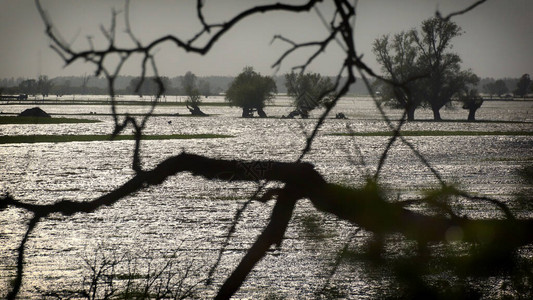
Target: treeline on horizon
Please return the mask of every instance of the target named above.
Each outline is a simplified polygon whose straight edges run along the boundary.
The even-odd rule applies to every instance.
[[[107,80],[103,77],[85,76],[62,76],[49,79],[46,77],[50,85],[48,94],[53,95],[86,94],[101,95],[105,95],[109,93]],[[39,94],[39,91],[33,91],[22,83],[34,80],[37,85],[39,79],[19,77],[17,78],[12,77],[8,78],[0,79],[0,94],[8,95],[11,94]],[[233,76],[206,76],[197,78],[204,83],[205,94],[213,95],[217,95],[225,92],[235,77]],[[136,94],[133,87],[133,83],[139,78],[135,76],[118,76],[115,81],[115,91],[120,94]],[[185,95],[181,85],[182,76],[176,76],[174,77],[163,77],[166,87],[165,95]],[[506,86],[511,88],[516,86],[520,78],[506,78],[496,79],[488,77],[480,80],[478,87],[482,92],[486,92],[483,87],[502,79]],[[356,95],[368,95],[368,90],[362,80],[357,80],[355,84],[350,87],[349,93]],[[272,76],[276,83],[278,92],[283,93],[287,92],[284,75]],[[148,77],[147,82],[151,81]]]
[[[32,91],[31,85],[34,84],[36,90],[40,80],[47,80],[49,85],[48,90],[49,95],[91,94],[96,95],[109,95],[108,82],[104,77],[74,76],[62,76],[49,79],[48,77],[40,76],[40,78],[8,78],[0,79],[0,94],[8,95],[15,94],[42,94],[38,90]],[[235,76],[204,76],[198,78],[200,87],[203,95],[217,95],[225,92],[235,78]],[[118,76],[115,80],[115,93],[120,94],[139,94],[134,91],[140,77],[132,76]],[[173,77],[162,77],[162,81],[165,83],[165,95],[185,95],[186,93],[183,89],[181,83],[184,76],[177,76]],[[349,93],[357,95],[368,95],[368,91],[365,84],[362,80],[358,80],[355,84],[351,86]],[[286,93],[287,89],[285,83],[285,74],[273,76],[272,77],[276,83],[278,93]],[[147,95],[151,94],[153,80],[147,76],[146,83],[139,93]]]

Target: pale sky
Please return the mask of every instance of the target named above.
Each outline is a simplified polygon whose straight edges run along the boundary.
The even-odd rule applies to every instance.
[[[160,74],[171,77],[185,74],[189,70],[200,76],[213,75],[237,75],[244,66],[250,65],[263,74],[275,74],[271,66],[289,45],[279,41],[270,44],[274,35],[280,34],[297,42],[323,39],[327,33],[316,12],[303,14],[281,13],[258,15],[239,24],[219,41],[208,55],[202,57],[195,54],[188,54],[170,44],[159,47],[156,56]],[[464,30],[464,34],[454,40],[454,50],[463,58],[463,68],[470,68],[481,77],[519,77],[525,73],[533,73],[533,0],[489,0],[466,15],[457,16],[453,20]],[[0,0],[0,78],[17,77],[36,77],[40,74],[52,77],[95,73],[92,65],[80,62],[65,68],[56,53],[49,48],[50,43],[44,32],[44,25],[38,14],[33,0]],[[371,51],[372,41],[384,34],[393,33],[419,26],[421,21],[434,15],[437,8],[444,14],[466,7],[476,1],[470,0],[359,0],[357,8],[356,31],[356,48],[367,64],[379,72],[379,68]],[[112,7],[124,11],[124,0],[42,0],[43,6],[66,41],[71,42],[75,49],[86,49],[88,45],[87,36],[91,35],[95,45],[102,45],[104,39],[99,26],[109,27]],[[161,35],[172,34],[184,38],[192,37],[200,27],[193,0],[153,0],[147,1],[131,0],[130,15],[133,31],[144,43]],[[205,15],[207,20],[220,21],[228,18],[244,8],[268,1],[234,0],[205,0]],[[327,75],[336,75],[343,61],[336,44],[332,44],[323,56],[310,66],[310,70]],[[303,63],[307,58],[308,52],[303,51],[293,55],[284,64],[279,73],[285,73],[290,67]],[[117,18],[117,39],[121,45],[132,45],[124,32],[123,13]],[[131,61],[124,70],[123,75],[139,75],[138,61]],[[333,5],[327,0],[319,8],[328,22]],[[301,3],[303,0],[285,0],[291,3]]]

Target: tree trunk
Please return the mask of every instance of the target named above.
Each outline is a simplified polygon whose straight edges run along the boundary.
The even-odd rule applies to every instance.
[[[465,102],[463,106],[463,109],[467,109],[469,110],[468,119],[466,120],[471,121],[475,121],[475,115],[476,111],[480,108],[483,103],[483,99],[482,98],[480,99],[472,99],[468,101]]]
[[[407,110],[407,120],[410,121],[414,121],[415,117],[414,119],[415,111],[415,107],[408,107]]]
[[[253,117],[253,113],[252,109],[247,107],[243,107],[242,116],[244,118],[249,118]]]
[[[203,112],[201,110],[198,106],[193,106],[191,107],[187,106],[187,107],[192,115],[197,116],[206,116],[208,115]]]
[[[442,121],[440,114],[440,107],[438,108],[436,107],[432,107],[433,114],[434,118],[434,121]]]
[[[264,118],[268,117],[267,116],[263,109],[261,108],[257,108],[257,112],[259,116],[259,117]]]
[[[469,110],[468,119],[466,120],[471,121],[475,121],[475,114],[477,110],[477,108],[470,108]]]

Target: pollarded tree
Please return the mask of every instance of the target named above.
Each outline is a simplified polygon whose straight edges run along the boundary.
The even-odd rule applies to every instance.
[[[380,86],[382,101],[390,104],[391,99],[406,110],[408,120],[414,120],[414,111],[422,104],[421,92],[417,90],[421,87],[416,81],[421,75],[420,68],[416,65],[419,54],[414,44],[412,32],[400,32],[392,37],[392,40],[389,35],[385,35],[375,40],[373,44],[373,51],[381,68],[385,75],[383,76],[390,82],[378,81]]]
[[[186,105],[192,115],[205,116],[206,114],[200,110],[199,105],[201,103],[201,99],[199,90],[197,86],[197,78],[195,74],[189,71],[182,77],[181,82],[182,89],[187,96]]]
[[[467,120],[470,121],[475,121],[475,115],[476,111],[480,108],[484,101],[482,97],[481,97],[476,89],[469,89],[471,90],[466,90],[463,94],[459,96],[459,98],[463,103],[463,109],[465,109],[469,110],[469,114]]]
[[[420,31],[412,30],[395,35],[391,44],[387,35],[375,41],[373,50],[385,74],[385,78],[390,86],[389,93],[384,93],[384,97],[392,98],[399,102],[402,107],[406,109],[409,121],[414,119],[414,110],[423,103],[430,106],[434,115],[434,120],[441,120],[440,109],[451,102],[453,96],[457,95],[471,85],[477,84],[479,78],[469,70],[461,70],[461,58],[457,54],[449,52],[452,46],[451,41],[454,37],[461,35],[461,28],[455,23],[445,19],[436,17],[423,21]]]
[[[416,45],[419,55],[417,64],[424,74],[428,76],[418,82],[423,85],[422,96],[426,102],[430,105],[434,115],[434,120],[441,120],[440,113],[440,109],[449,103],[454,96],[466,89],[468,85],[473,85],[478,84],[479,78],[469,70],[461,70],[460,64],[461,60],[458,54],[449,52],[452,47],[451,40],[461,35],[461,29],[458,25],[451,21],[436,17],[423,21],[420,32],[413,30],[411,34]]]
[[[307,73],[305,74],[292,72],[285,74],[285,83],[288,95],[294,99],[293,103],[296,109],[288,115],[292,117],[299,115],[303,118],[309,118],[309,112],[314,109],[327,103],[330,96],[334,90],[334,86],[329,77],[323,77],[317,73]]]
[[[523,74],[517,84],[517,87],[515,91],[514,92],[515,95],[520,97],[524,97],[527,95],[532,81],[529,74],[525,73],[527,74]]]
[[[266,117],[266,114],[263,109],[266,102],[272,99],[277,91],[277,88],[274,80],[268,76],[263,76],[254,71],[252,67],[248,66],[243,69],[243,70],[233,81],[227,91],[225,99],[230,102],[232,106],[241,107],[243,110],[242,117],[253,117],[253,112],[256,111],[260,117]]]

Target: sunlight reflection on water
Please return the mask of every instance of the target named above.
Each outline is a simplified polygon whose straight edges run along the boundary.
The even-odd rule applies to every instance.
[[[79,214],[69,217],[54,215],[39,224],[28,244],[23,297],[35,297],[39,289],[48,291],[78,284],[85,273],[83,260],[100,244],[118,251],[147,255],[168,254],[176,249],[205,268],[212,265],[237,209],[256,189],[255,184],[232,183],[209,181],[186,174],[178,174],[159,186],[147,189],[91,214]],[[26,202],[51,203],[61,199],[86,201],[110,191],[129,179],[134,172],[130,168],[132,141],[90,142],[23,144],[0,145],[0,190]],[[146,134],[191,134],[206,133],[229,134],[234,138],[219,139],[143,141],[142,155],[145,168],[151,168],[167,157],[184,151],[218,158],[296,160],[316,120],[260,119],[241,119],[237,108],[206,106],[204,111],[215,115],[205,118],[154,116],[149,122]],[[450,136],[446,137],[407,137],[442,175],[446,181],[458,183],[469,191],[510,200],[521,184],[514,175],[514,170],[532,159],[533,136]],[[239,295],[249,297],[268,294],[274,286],[277,294],[292,297],[309,297],[324,280],[336,249],[340,248],[353,228],[329,216],[322,217],[336,232],[326,246],[301,238],[299,218],[314,211],[309,202],[303,199],[297,207],[281,251],[271,253],[260,263],[244,285]],[[388,138],[384,137],[346,137],[325,135],[337,132],[383,131],[388,129],[369,100],[362,99],[346,100],[333,112],[344,111],[349,120],[328,120],[322,128],[311,152],[305,157],[330,181],[351,185],[363,183],[365,174],[373,174]],[[420,189],[437,185],[437,180],[405,145],[397,144],[392,149],[382,173],[383,182],[393,190],[402,192],[401,198],[419,196]],[[203,287],[202,295],[210,297],[237,263],[266,223],[272,205],[253,202],[244,213],[217,272],[213,286]],[[19,210],[8,209],[0,214],[0,278],[0,290],[5,290],[15,262],[15,250],[24,232],[24,223],[28,216]],[[110,134],[112,123],[111,117],[94,115],[82,117],[104,121],[91,124],[18,125],[0,125],[0,135],[63,134]],[[406,130],[533,131],[532,123],[411,122],[405,125]],[[533,102],[515,103],[488,102],[479,111],[477,119],[532,122],[530,112]],[[365,273],[353,266],[345,266],[339,272],[355,280],[341,281],[355,298],[374,297],[386,278]],[[108,113],[108,106],[45,106],[44,110],[55,114]],[[476,217],[496,217],[500,215],[496,208],[488,206],[480,209],[479,203],[464,203],[464,212]],[[271,106],[265,111],[274,117],[286,114],[290,109],[284,106]],[[465,119],[466,111],[456,110],[443,112],[443,118]],[[159,107],[155,113],[183,113],[183,107]],[[4,113],[17,112],[27,107],[18,105],[1,107]],[[417,111],[417,117],[430,118],[429,111]],[[131,112],[141,112],[146,108],[126,107]],[[361,232],[359,241],[366,239],[368,233]],[[390,111],[392,115],[399,116],[399,111]]]

